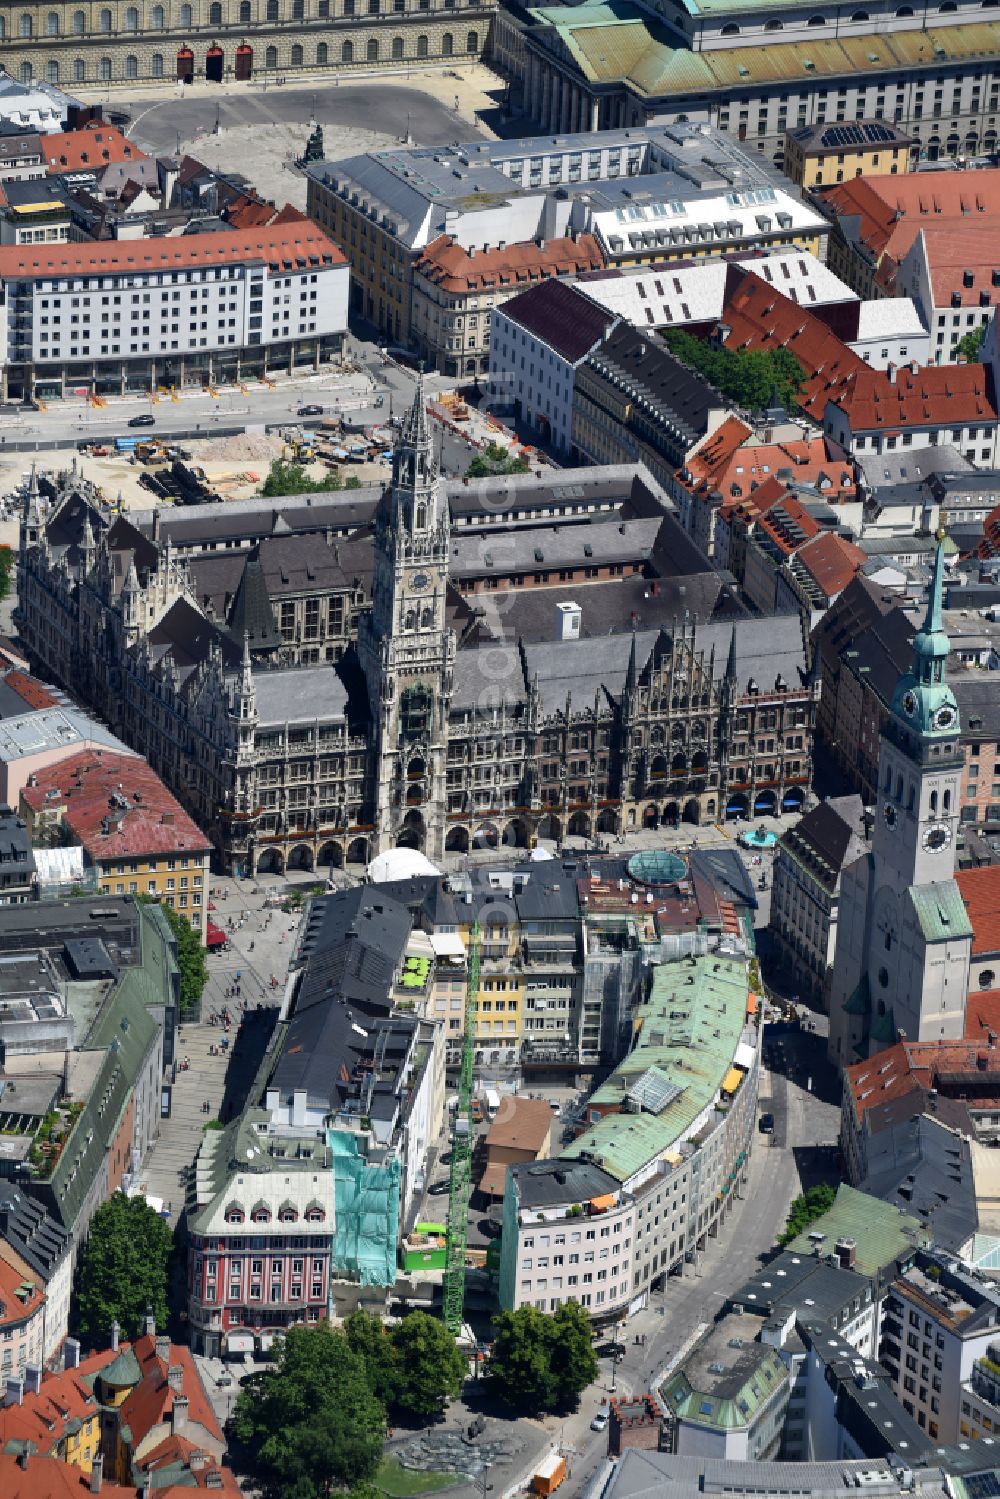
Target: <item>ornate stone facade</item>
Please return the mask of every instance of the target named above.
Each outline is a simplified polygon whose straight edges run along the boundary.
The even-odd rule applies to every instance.
[[[277,628],[258,547],[244,555],[242,576],[227,611],[203,609],[190,579],[198,559],[178,557],[170,542],[100,508],[74,471],[57,478],[47,501],[33,481],[25,496],[19,563],[18,628],[34,666],[77,693],[150,760],[212,838],[226,869],[322,868],[362,862],[394,844],[424,849],[431,858],[480,847],[625,833],[631,828],[732,819],[799,808],[809,779],[817,690],[798,616],[717,618],[629,629],[629,594],[614,581],[600,584],[621,617],[588,638],[491,634],[487,610],[472,611],[451,584],[452,524],[426,427],[421,389],[397,442],[393,480],[378,504],[371,533],[372,599],[359,605],[357,641],[330,644],[326,660],[305,660]],[[316,566],[316,596],[328,605],[328,573]]]
[[[282,80],[287,73],[398,70],[402,66],[429,66],[455,59],[478,60],[485,47],[495,5],[492,0],[204,0],[128,3],[62,3],[0,5],[0,37],[4,42],[4,67],[22,82],[41,80],[69,87],[139,80],[218,81]]]

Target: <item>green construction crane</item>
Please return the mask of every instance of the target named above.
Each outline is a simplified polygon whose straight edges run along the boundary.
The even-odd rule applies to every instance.
[[[472,928],[469,943],[464,1035],[459,1076],[458,1103],[453,1124],[447,1229],[446,1265],[443,1286],[443,1314],[445,1324],[453,1335],[459,1335],[463,1325],[468,1214],[471,1191],[472,1131],[471,1108],[476,1012],[479,978],[480,925],[477,918]]]

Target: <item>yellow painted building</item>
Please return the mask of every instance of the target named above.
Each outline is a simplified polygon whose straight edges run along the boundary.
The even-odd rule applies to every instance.
[[[21,808],[33,845],[67,842],[81,846],[103,894],[148,895],[171,907],[205,939],[207,919],[210,842],[141,757],[101,750],[85,750],[31,775],[21,794]]]
[[[840,123],[824,123],[788,130],[785,136],[784,173],[805,192],[843,182],[859,176],[901,175],[909,172],[919,157],[919,142],[890,122],[881,120],[859,120]]]

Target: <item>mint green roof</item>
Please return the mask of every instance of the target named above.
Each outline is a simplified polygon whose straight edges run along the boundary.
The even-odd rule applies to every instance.
[[[142,1378],[142,1372],[135,1354],[129,1346],[122,1350],[114,1361],[99,1372],[97,1376],[105,1383],[116,1388],[131,1388],[139,1383]]]
[[[846,1013],[857,1015],[864,1015],[870,1013],[871,1004],[867,974],[864,974],[853,992],[843,1006]]]
[[[654,970],[650,997],[636,1012],[637,1037],[632,1051],[592,1096],[590,1104],[620,1107],[628,1091],[653,1067],[681,1091],[658,1113],[614,1113],[597,1122],[561,1153],[567,1159],[585,1155],[618,1180],[626,1181],[650,1161],[682,1141],[696,1118],[716,1100],[746,1026],[748,985],[745,961],[716,954],[662,965]]]
[[[741,1382],[731,1379],[725,1382],[718,1393],[695,1388],[689,1375],[690,1367],[687,1363],[660,1386],[661,1394],[677,1417],[696,1424],[733,1429],[747,1426],[772,1396],[785,1385],[787,1373],[784,1363],[773,1348],[761,1343],[743,1349],[739,1356],[741,1364],[750,1366]]]
[[[927,942],[939,942],[972,937],[972,930],[967,911],[957,884],[953,879],[934,882],[927,885],[909,887],[908,893],[924,937]]]
[[[821,1247],[824,1252],[833,1250],[838,1238],[853,1238],[856,1243],[856,1268],[859,1273],[873,1277],[911,1251],[930,1242],[932,1236],[918,1218],[907,1214],[893,1205],[842,1183],[832,1208],[813,1222],[807,1230],[785,1247],[792,1254],[812,1254],[816,1247],[816,1240],[809,1235],[825,1234]]]
[[[872,1024],[870,1033],[871,1039],[879,1042],[885,1047],[893,1044],[898,1040],[893,1007],[888,1008],[877,1015]]]
[[[891,707],[896,716],[910,724],[924,738],[956,738],[959,730],[958,705],[946,680],[946,665],[950,650],[950,641],[944,629],[942,608],[945,552],[945,535],[939,532],[925,618],[913,641],[913,665],[911,671],[901,677],[894,692]],[[943,722],[936,721],[943,711]]]
[[[58,1221],[72,1232],[91,1185],[99,1173],[134,1088],[157,1041],[159,1022],[150,1011],[172,1004],[173,975],[176,970],[170,931],[157,905],[138,904],[140,963],[126,969],[107,995],[81,1050],[106,1052],[83,1109],[78,1116],[48,1181],[37,1183],[35,1191]]]

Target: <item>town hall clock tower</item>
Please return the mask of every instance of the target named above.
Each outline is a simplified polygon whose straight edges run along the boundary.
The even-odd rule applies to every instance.
[[[403,420],[394,455],[392,483],[381,498],[375,522],[372,604],[360,621],[358,650],[367,685],[375,747],[374,853],[399,845],[422,850],[433,860],[444,855],[448,713],[453,683],[457,639],[445,619],[450,540],[450,516],[433,458],[421,374],[412,407]]]
[[[971,950],[972,929],[954,875],[963,765],[958,706],[945,674],[950,645],[942,623],[944,535],[940,532],[926,616],[913,641],[913,665],[897,682],[880,748],[877,802],[871,849],[843,873],[831,991],[830,1056],[844,1067],[906,1036],[910,1040],[960,1039],[963,1035]]]

